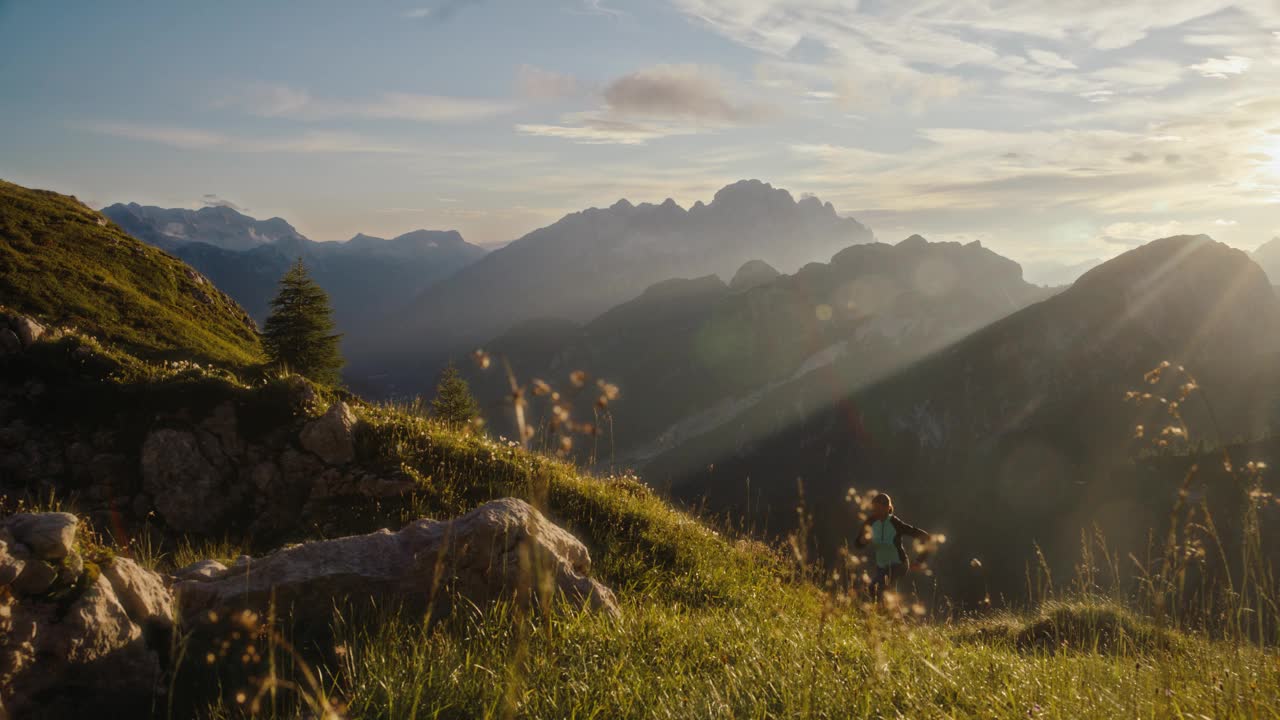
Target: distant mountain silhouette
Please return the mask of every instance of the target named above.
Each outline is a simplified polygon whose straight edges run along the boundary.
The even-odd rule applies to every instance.
[[[848,381],[871,379],[915,360],[1049,294],[1023,281],[1019,265],[977,244],[931,243],[917,235],[894,246],[876,243],[851,246],[835,254],[829,263],[811,263],[792,275],[780,275],[759,260],[746,263],[728,287],[715,275],[661,282],[581,326],[535,324],[542,332],[521,328],[485,345],[510,360],[519,377],[561,379],[577,368],[602,376],[620,387],[623,399],[613,406],[610,445],[618,461],[626,463],[642,459],[726,421],[759,401],[771,388],[835,363],[857,368]],[[489,383],[495,408],[505,397],[503,384]]]
[[[780,275],[776,269],[761,260],[750,260],[742,265],[733,276],[729,284],[729,288],[735,291],[745,291],[772,281]]]
[[[1253,259],[1258,263],[1267,274],[1273,285],[1280,285],[1280,237],[1276,237],[1257,248],[1252,254]]]
[[[103,213],[134,237],[156,246],[172,243],[199,242],[225,250],[242,251],[273,243],[306,240],[288,223],[280,217],[258,220],[225,206],[204,207],[196,210],[177,208],[169,209],[132,203],[124,204],[118,203],[102,209]]]
[[[269,302],[277,290],[277,281],[298,257],[303,258],[317,282],[330,293],[340,331],[348,332],[392,309],[403,305],[427,287],[486,254],[483,249],[466,243],[458,232],[418,230],[388,239],[359,234],[345,242],[315,242],[302,235],[281,218],[258,220],[226,207],[212,207],[195,210],[161,208],[132,204],[115,204],[101,211],[133,236],[166,251],[198,269],[250,312],[259,323],[265,319]]]
[[[1130,463],[1135,423],[1158,432],[1169,420],[1161,405],[1140,409],[1122,401],[1126,390],[1143,387],[1143,373],[1163,361],[1184,365],[1198,378],[1202,395],[1182,407],[1194,435],[1210,444],[1257,436],[1267,430],[1276,399],[1264,389],[1274,387],[1280,343],[1280,302],[1263,271],[1245,254],[1203,236],[1179,236],[1151,242],[1092,269],[1064,292],[1019,311],[906,368],[850,393],[831,393],[859,371],[855,362],[843,363],[778,388],[748,412],[656,459],[646,467],[646,478],[691,501],[742,515],[750,506],[756,526],[782,532],[794,524],[798,478],[814,508],[817,538],[829,553],[849,537],[849,512],[839,502],[848,487],[887,489],[905,500],[914,517],[944,530],[950,518],[978,514],[996,519],[1011,537],[1033,537],[1068,558],[1078,551],[1078,532],[1100,502],[1114,541],[1141,545],[1134,531],[1158,526],[1175,486],[1111,486],[1107,479]],[[955,560],[978,556],[998,562],[1010,560],[1002,533],[966,540]]]
[[[363,364],[371,374],[398,365],[401,381],[422,384],[444,357],[486,341],[527,319],[555,317],[582,323],[616,305],[636,297],[650,285],[674,277],[729,275],[750,259],[759,259],[781,269],[793,269],[812,259],[827,257],[841,248],[874,240],[871,231],[855,220],[839,216],[831,205],[810,197],[796,201],[789,192],[749,179],[722,188],[708,205],[698,201],[688,211],[669,199],[663,203],[634,205],[622,199],[610,207],[572,213],[553,224],[525,235],[426,291],[407,306],[391,314],[358,343],[372,349],[388,348],[392,357],[376,357]]]
[[[1034,284],[1051,287],[1070,285],[1086,272],[1104,261],[1099,258],[1091,258],[1083,261],[1072,263],[1065,263],[1053,260],[1033,262],[1021,262],[1025,279]]]

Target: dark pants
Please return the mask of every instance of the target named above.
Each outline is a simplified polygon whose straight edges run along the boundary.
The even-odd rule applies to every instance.
[[[873,599],[880,600],[885,592],[896,590],[896,581],[906,574],[906,567],[901,563],[895,563],[886,567],[877,566],[873,571],[870,592]]]

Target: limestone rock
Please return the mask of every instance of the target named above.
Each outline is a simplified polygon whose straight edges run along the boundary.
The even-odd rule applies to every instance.
[[[24,570],[29,554],[24,547],[17,546],[16,541],[7,530],[0,529],[0,586],[7,586],[14,582]]]
[[[158,429],[149,434],[143,444],[141,452],[141,465],[144,489],[153,499],[157,512],[170,526],[183,531],[195,533],[207,533],[215,531],[230,508],[232,501],[221,474],[202,453],[198,440],[192,433],[171,429]]]
[[[506,598],[525,604],[540,604],[559,594],[576,607],[588,607],[612,614],[619,612],[612,592],[590,577],[590,557],[582,543],[521,500],[510,498],[491,502],[453,521],[418,520],[396,533],[384,530],[371,534],[307,543],[278,551],[235,568],[212,580],[186,580],[175,587],[182,616],[192,618],[210,610],[225,612],[248,608],[264,613],[273,596],[279,612],[291,611],[295,623],[329,623],[336,603],[380,601],[419,611],[446,612],[451,592],[480,605]]]
[[[141,628],[132,621],[105,578],[99,576],[64,610],[53,602],[23,601],[13,606],[0,636],[0,698],[4,698],[4,710],[14,717],[69,718],[89,717],[146,717],[162,674],[158,654],[146,645]]]
[[[26,316],[19,315],[11,319],[10,325],[12,330],[17,336],[24,347],[32,344],[45,334],[46,330],[45,326],[31,318]]]
[[[244,451],[244,443],[238,432],[238,421],[236,409],[233,403],[226,401],[215,407],[211,415],[201,422],[201,427],[219,440],[222,451],[229,455],[238,455]]]
[[[102,577],[106,578],[119,601],[133,621],[140,624],[154,623],[166,626],[172,625],[174,617],[173,597],[158,574],[142,567],[130,558],[116,557],[101,568]]]
[[[45,560],[59,560],[71,554],[79,521],[75,515],[62,512],[51,513],[17,513],[4,520],[3,524],[17,541],[27,546],[35,557]]]
[[[308,423],[301,432],[300,439],[302,446],[329,464],[338,465],[347,463],[353,460],[355,456],[354,430],[357,420],[355,414],[347,403],[339,401],[331,406],[324,416]]]
[[[30,557],[25,563],[23,569],[11,585],[11,589],[17,594],[27,596],[42,594],[50,588],[58,578],[58,570],[47,562]]]
[[[174,577],[180,580],[207,580],[219,578],[226,573],[227,567],[219,561],[207,559],[192,563],[176,571]]]

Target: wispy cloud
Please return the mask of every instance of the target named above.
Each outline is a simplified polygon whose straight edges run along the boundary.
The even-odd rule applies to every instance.
[[[314,97],[305,90],[282,85],[253,83],[226,95],[214,103],[218,107],[235,108],[256,116],[288,118],[306,121],[318,121],[347,118],[361,118],[387,120],[407,120],[437,123],[468,122],[502,115],[514,111],[519,105],[507,100],[468,98],[399,92],[383,92],[367,98],[338,99]]]
[[[524,135],[562,139],[584,144],[607,144],[640,145],[652,140],[673,135],[690,134],[696,131],[690,127],[670,126],[636,123],[599,117],[589,114],[573,114],[563,117],[563,124],[548,124],[526,123],[515,125],[516,131]]]
[[[1153,240],[1185,233],[1184,225],[1178,221],[1170,221],[1162,223],[1138,222],[1120,222],[1109,224],[1102,229],[1099,238],[1103,243],[1133,246],[1139,245]]]
[[[1050,51],[1039,49],[1031,49],[1027,51],[1028,57],[1039,64],[1056,69],[1073,70],[1078,68],[1072,61],[1056,53]]]
[[[715,124],[739,124],[757,122],[777,115],[777,109],[762,102],[738,101],[730,98],[725,89],[725,82],[717,69],[694,65],[658,65],[627,74],[615,80],[605,88],[602,95],[609,111],[616,114],[676,119]]]
[[[516,83],[519,94],[525,98],[536,101],[552,101],[574,96],[582,90],[578,80],[573,76],[522,63],[517,70]]]
[[[101,122],[79,126],[84,130],[103,135],[157,144],[184,150],[215,150],[233,152],[258,153],[405,153],[407,149],[398,145],[352,133],[310,131],[299,134],[275,136],[258,136],[236,135],[194,128],[171,126],[113,122]]]
[[[404,12],[402,16],[408,19],[424,20],[433,24],[445,23],[451,20],[461,11],[469,7],[481,4],[482,0],[443,0],[433,6],[412,8]]]
[[[215,194],[204,194],[201,198],[201,204],[206,207],[224,207],[229,208],[238,212],[245,213],[249,212],[249,209],[238,205]]]
[[[521,123],[515,129],[522,134],[565,139],[586,144],[614,144],[637,145],[661,137],[692,134],[734,126],[761,123],[780,114],[775,106],[759,101],[736,99],[728,90],[729,83],[717,69],[695,65],[658,65],[632,72],[610,82],[600,93],[601,106],[595,110],[564,115],[560,124]]]
[[[1250,68],[1252,61],[1248,58],[1233,55],[1222,58],[1209,58],[1200,63],[1190,66],[1192,70],[1199,72],[1202,76],[1210,78],[1225,79],[1229,76],[1242,74]]]

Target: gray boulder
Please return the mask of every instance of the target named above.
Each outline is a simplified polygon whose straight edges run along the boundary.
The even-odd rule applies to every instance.
[[[27,558],[22,569],[10,586],[14,593],[24,596],[40,595],[50,589],[58,579],[59,574],[58,569],[47,562],[33,558]]]
[[[100,575],[64,610],[54,602],[23,601],[12,606],[6,617],[0,617],[0,717],[80,718],[89,716],[146,717],[162,676],[158,653],[146,645],[142,630],[120,602],[107,578]]]
[[[308,423],[301,432],[300,441],[303,447],[329,464],[339,465],[351,462],[355,456],[354,430],[357,420],[353,411],[347,403],[340,400],[331,406],[324,416]]]
[[[30,345],[38,340],[45,334],[46,330],[45,326],[31,318],[27,316],[19,315],[12,318],[10,324],[11,328],[21,342],[24,347]]]
[[[107,579],[121,604],[134,622],[141,624],[156,624],[168,627],[172,625],[175,618],[172,595],[159,575],[142,567],[130,558],[115,557],[101,569],[102,576]]]
[[[419,520],[394,533],[386,530],[364,535],[307,543],[278,551],[236,567],[215,578],[186,580],[175,585],[181,616],[192,619],[210,611],[228,612],[246,608],[265,613],[273,598],[279,613],[291,612],[294,623],[328,625],[336,604],[372,601],[417,612],[446,613],[454,595],[482,605],[505,599],[525,605],[544,605],[558,595],[575,607],[587,607],[615,615],[619,612],[612,591],[590,577],[590,556],[584,545],[522,500],[508,498],[490,502],[452,521]]]
[[[216,531],[233,502],[222,475],[202,452],[199,441],[192,433],[171,429],[158,429],[148,435],[141,448],[141,467],[144,489],[152,498],[158,513],[172,528],[201,535]]]
[[[174,578],[178,580],[191,580],[204,581],[218,578],[225,574],[228,568],[222,563],[211,559],[207,559],[194,562],[175,571]]]
[[[51,513],[17,513],[5,519],[0,524],[12,534],[16,541],[26,546],[36,558],[44,560],[60,560],[68,556],[72,551],[79,519],[73,514],[61,512]]]
[[[172,627],[173,598],[158,575],[125,558],[115,558],[102,566],[100,575],[87,574],[81,556],[69,550],[53,564],[32,555],[38,551],[48,558],[54,550],[52,546],[65,539],[60,528],[77,528],[79,519],[65,513],[36,513],[8,518],[0,532],[0,579],[18,569],[18,577],[10,586],[16,597],[0,605],[0,717],[74,718],[85,717],[147,717],[157,692],[162,687],[161,640],[150,646],[144,629],[163,622]],[[55,582],[66,591],[54,597],[41,594]],[[29,547],[23,538],[37,543]]]
[[[21,546],[7,529],[0,527],[0,586],[6,586],[12,583],[22,572],[29,557],[29,552],[25,547]]]

